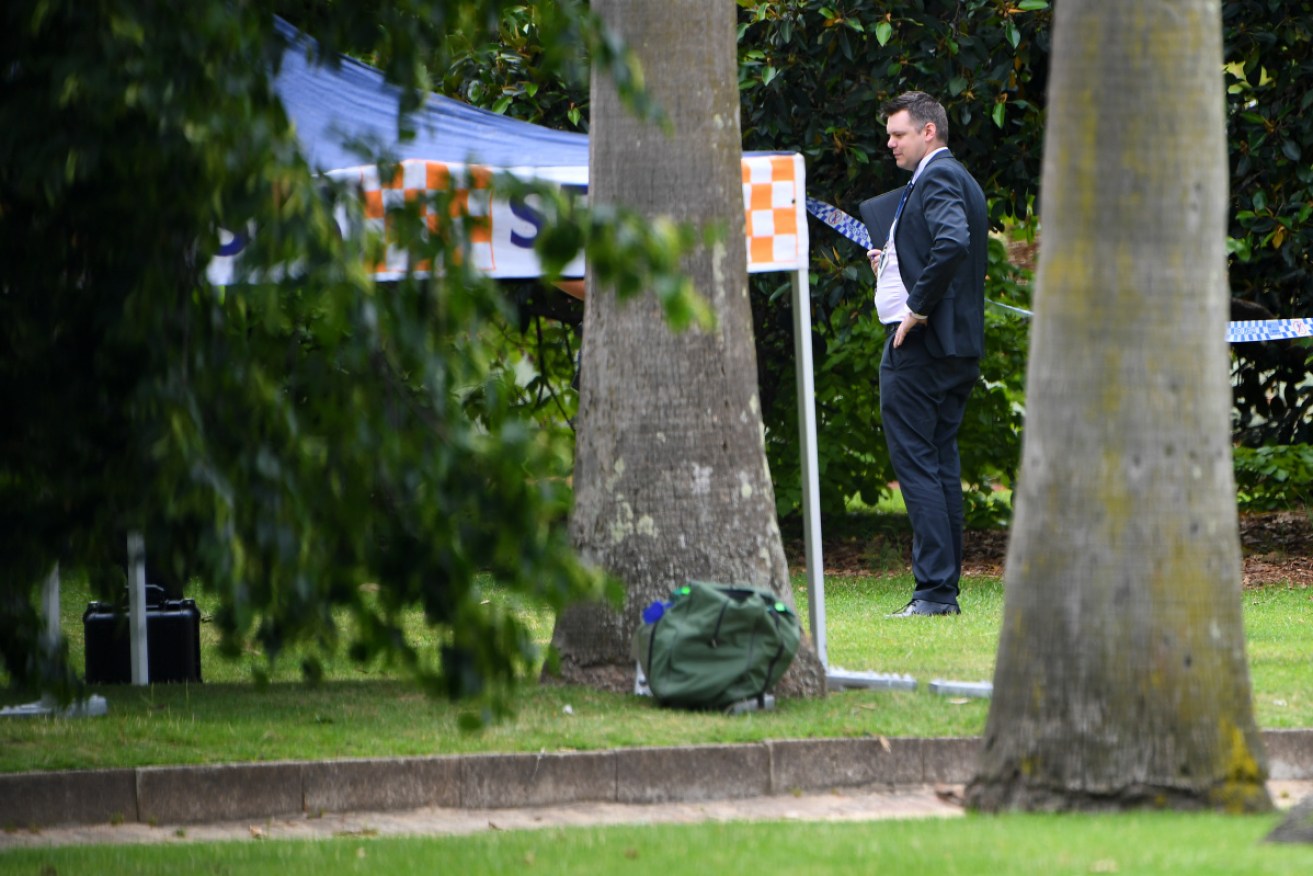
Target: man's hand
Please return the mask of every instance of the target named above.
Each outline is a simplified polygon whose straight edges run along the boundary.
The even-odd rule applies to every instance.
[[[893,343],[894,348],[900,347],[908,332],[917,325],[925,322],[926,320],[908,313],[900,323],[895,332]]]
[[[878,269],[881,249],[868,249],[867,254],[873,274],[878,278]]]

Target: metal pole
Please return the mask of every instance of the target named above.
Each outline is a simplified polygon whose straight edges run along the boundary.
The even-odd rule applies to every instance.
[[[46,623],[45,638],[45,646],[48,652],[53,652],[62,637],[60,603],[60,588],[61,584],[58,561],[53,567],[43,587],[42,605]]]
[[[147,628],[147,610],[145,592],[144,540],[139,532],[133,531],[127,536],[130,646],[132,681],[133,685],[148,685],[149,679]]]
[[[801,458],[802,501],[810,628],[817,655],[822,665],[828,668],[826,633],[824,575],[823,568],[817,451],[817,437],[814,400],[814,382],[808,271],[806,265],[792,274],[795,359],[797,371],[798,415]]]

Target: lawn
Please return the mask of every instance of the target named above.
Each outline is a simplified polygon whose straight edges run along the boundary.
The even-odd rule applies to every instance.
[[[437,838],[382,838],[356,835],[320,841],[281,841],[76,847],[0,852],[0,873],[131,874],[215,873],[302,876],[366,873],[500,874],[519,873],[597,876],[685,873],[821,874],[930,873],[951,876],[1027,874],[1188,874],[1192,876],[1293,876],[1310,871],[1309,847],[1262,843],[1280,817],[1143,812],[1111,815],[1023,815],[851,823],[743,822],[706,823],[689,826],[638,826],[485,832],[477,835]]]
[[[0,722],[0,771],[351,757],[574,750],[816,737],[977,735],[984,729],[988,700],[932,694],[927,685],[933,679],[989,681],[1002,613],[1002,583],[978,576],[964,581],[962,617],[889,622],[882,615],[903,603],[912,584],[906,574],[832,575],[825,582],[830,666],[912,676],[921,683],[916,691],[841,690],[819,700],[782,701],[775,711],[733,717],[662,710],[644,698],[528,683],[517,696],[515,717],[474,731],[460,730],[461,707],[430,699],[383,667],[334,660],[323,683],[310,687],[298,678],[296,654],[281,662],[264,688],[250,681],[254,655],[232,663],[219,658],[213,628],[202,624],[204,684],[96,687],[110,702],[109,716],[89,719],[11,719]],[[634,874],[714,871],[804,874],[935,872],[945,874],[1292,874],[1309,872],[1308,848],[1261,843],[1281,817],[1161,813],[1106,815],[1014,816],[865,823],[742,823],[505,831],[453,837],[405,838],[351,835],[326,840],[90,846],[0,851],[0,873],[171,873],[196,871],[287,876],[369,872]],[[1282,584],[1244,591],[1244,614],[1258,723],[1265,728],[1313,727],[1312,590]],[[82,612],[88,598],[85,586],[69,580],[63,590],[63,622],[76,666],[82,663]],[[489,587],[486,597],[517,611],[541,645],[549,638],[553,618]],[[805,580],[794,580],[800,615],[807,617]],[[416,618],[414,636],[427,635]]]
[[[344,658],[330,664],[326,682],[313,687],[300,682],[295,655],[280,664],[266,688],[251,683],[251,661],[227,662],[218,655],[212,628],[203,623],[202,684],[97,687],[110,704],[108,716],[88,719],[7,719],[0,722],[0,771],[486,752],[560,751],[817,737],[977,735],[984,730],[988,700],[936,695],[927,689],[931,680],[990,681],[1002,609],[1002,585],[997,579],[971,578],[964,583],[961,617],[892,622],[881,616],[904,601],[912,586],[906,575],[830,577],[825,583],[830,666],[912,676],[920,683],[917,691],[841,691],[819,700],[782,701],[776,711],[732,717],[661,710],[646,699],[570,687],[527,684],[517,699],[514,718],[472,732],[459,729],[463,707],[432,700],[384,668],[356,666]],[[1307,657],[1313,636],[1313,590],[1274,585],[1244,592],[1244,609],[1258,722],[1264,728],[1313,727],[1313,670]],[[86,588],[71,580],[63,589],[63,619],[76,666],[83,660],[81,613],[87,602]],[[548,640],[552,619],[549,613],[517,607],[541,644]],[[800,614],[807,616],[805,584],[800,576],[795,582]],[[491,588],[488,599],[508,599]]]

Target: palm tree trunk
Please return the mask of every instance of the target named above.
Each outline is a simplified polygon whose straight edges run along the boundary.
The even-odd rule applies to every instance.
[[[1269,808],[1265,759],[1253,717],[1240,605],[1240,554],[1230,447],[1225,226],[1227,187],[1219,0],[1182,0],[1169,4],[1131,0],[1065,0],[1055,8],[1053,62],[1041,192],[1043,227],[1027,388],[1027,425],[1007,566],[1004,620],[981,764],[969,791],[969,805],[981,809],[1088,809],[1173,806],[1257,810]]]

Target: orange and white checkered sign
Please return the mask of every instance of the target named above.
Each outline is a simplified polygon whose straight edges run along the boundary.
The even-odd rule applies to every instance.
[[[793,270],[805,268],[808,248],[804,187],[804,168],[801,154],[745,156],[742,161],[742,173],[749,272]]]

